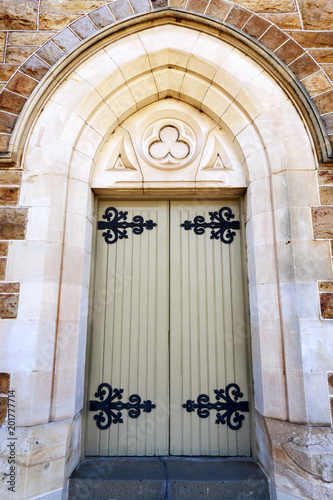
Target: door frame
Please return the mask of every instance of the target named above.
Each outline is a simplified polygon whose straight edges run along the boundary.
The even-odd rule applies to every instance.
[[[253,365],[251,343],[251,332],[249,298],[246,247],[246,236],[245,232],[246,226],[246,208],[245,197],[246,191],[243,189],[230,189],[231,193],[228,196],[228,190],[224,188],[220,189],[206,189],[198,190],[196,196],[184,189],[181,195],[175,190],[167,190],[159,197],[150,194],[144,195],[138,195],[133,189],[133,197],[129,196],[128,190],[126,190],[126,195],[122,196],[118,191],[114,196],[110,191],[110,194],[95,194],[94,205],[94,217],[92,241],[92,259],[90,273],[90,278],[87,335],[83,406],[82,417],[82,434],[81,461],[86,457],[87,425],[89,399],[88,390],[88,378],[90,374],[91,366],[91,348],[93,332],[94,293],[95,287],[96,255],[98,227],[97,229],[98,209],[100,201],[110,201],[111,204],[118,201],[152,201],[155,199],[159,201],[170,201],[179,199],[184,200],[217,199],[221,198],[221,202],[232,199],[239,201],[240,213],[240,230],[239,235],[241,239],[242,269],[242,275],[244,286],[244,299],[246,323],[246,350],[249,380],[248,385],[250,413],[249,411],[250,427],[250,443],[251,453],[250,458],[257,460],[257,449],[254,396]]]

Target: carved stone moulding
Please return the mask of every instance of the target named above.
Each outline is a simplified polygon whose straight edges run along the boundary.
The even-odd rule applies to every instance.
[[[108,138],[97,159],[92,182],[93,188],[98,191],[104,188],[127,189],[162,189],[179,188],[179,182],[188,189],[208,188],[245,188],[247,184],[246,174],[243,169],[244,159],[242,153],[230,131],[222,126],[190,104],[169,97],[151,104],[136,112],[124,121]]]

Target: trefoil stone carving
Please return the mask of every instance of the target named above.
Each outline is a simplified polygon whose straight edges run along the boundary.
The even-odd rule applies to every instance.
[[[183,168],[189,164],[198,154],[197,147],[197,139],[196,135],[190,126],[181,120],[169,117],[160,119],[150,124],[143,133],[142,140],[142,151],[145,161],[151,166],[158,169],[169,170]]]
[[[168,158],[172,158],[176,160],[181,160],[185,158],[189,155],[190,151],[190,147],[188,143],[183,140],[180,140],[180,133],[177,127],[170,125],[168,125],[161,128],[159,132],[159,140],[152,143],[149,147],[149,153],[151,157],[155,159],[162,160]]]

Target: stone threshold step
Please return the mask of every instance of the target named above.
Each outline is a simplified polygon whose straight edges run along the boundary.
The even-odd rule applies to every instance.
[[[241,458],[189,457],[120,457],[103,458],[90,457],[81,462],[74,471],[69,481],[69,500],[195,500],[199,499],[214,500],[270,500],[268,480],[254,460]]]

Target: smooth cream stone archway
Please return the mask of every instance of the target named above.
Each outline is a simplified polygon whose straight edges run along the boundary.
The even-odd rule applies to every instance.
[[[94,165],[114,130],[136,111],[153,102],[169,96],[185,102],[202,111],[219,125],[231,137],[242,161],[249,188],[247,213],[249,265],[254,272],[250,278],[250,296],[257,308],[261,297],[270,297],[270,338],[258,336],[253,354],[255,386],[264,388],[256,391],[256,403],[259,410],[273,417],[287,418],[287,410],[283,366],[279,288],[275,274],[277,253],[273,242],[284,237],[274,234],[273,202],[281,210],[293,184],[302,181],[303,191],[308,203],[318,203],[317,195],[310,180],[314,175],[314,157],[307,131],[292,102],[272,78],[252,59],[223,41],[192,29],[167,24],[132,34],[123,39],[107,44],[75,67],[72,72],[53,94],[40,115],[32,131],[24,160],[25,168],[22,202],[25,206],[55,209],[66,213],[65,252],[63,256],[63,273],[72,268],[73,253],[77,270],[74,279],[69,278],[62,281],[62,292],[60,300],[60,316],[79,325],[82,295],[88,297],[88,265],[90,250],[90,239],[80,242],[73,235],[89,234],[92,220],[91,195],[91,183],[95,173]],[[62,418],[76,412],[81,405],[81,397],[63,399],[62,387],[65,376],[69,393],[74,394],[79,386],[77,356],[84,360],[83,342],[76,342],[76,350],[68,364],[68,350],[60,348],[61,334],[58,340],[52,409],[53,418]],[[298,404],[290,404],[288,410],[294,420],[306,420],[305,399],[298,395]],[[292,362],[293,387],[296,375],[302,379],[302,359],[299,351],[299,357]],[[266,311],[257,310],[252,316],[258,331],[263,320],[267,326]],[[265,254],[270,272],[256,263],[258,252]],[[28,225],[34,227],[34,212],[38,219],[40,210],[34,209]],[[15,248],[22,250],[22,242],[14,242],[11,253],[15,258]],[[94,183],[94,190],[104,190],[106,185]],[[36,188],[42,190],[43,198],[35,199]],[[15,279],[15,270],[9,266],[9,274]],[[48,252],[47,244],[41,242],[44,252]],[[286,366],[286,377],[288,386],[288,366]],[[60,245],[55,251],[61,253],[62,249]],[[68,310],[68,301],[74,306]],[[29,240],[24,244],[29,250]],[[143,186],[137,191],[143,194]],[[267,356],[263,352],[275,354]]]
[[[316,162],[311,137],[293,101],[263,66],[214,32],[205,34],[196,26],[180,26],[169,20],[158,26],[140,28],[139,23],[131,32],[105,37],[68,67],[32,123],[23,158],[24,172],[20,203],[29,208],[27,240],[12,242],[8,256],[7,279],[22,282],[16,339],[19,344],[28,323],[26,312],[30,306],[45,318],[44,322],[29,323],[31,345],[36,345],[41,354],[28,367],[39,371],[34,375],[33,391],[40,398],[37,412],[31,383],[21,371],[13,374],[14,382],[24,394],[23,402],[31,394],[31,409],[18,405],[19,425],[33,425],[49,421],[72,418],[82,410],[83,398],[92,232],[94,221],[93,187],[96,192],[120,196],[149,193],[143,181],[138,187],[116,189],[104,183],[107,174],[99,162],[118,127],[144,107],[168,97],[181,101],[201,112],[222,129],[224,158],[232,156],[242,168],[241,174],[247,185],[246,215],[253,368],[256,408],[262,415],[299,422],[329,422],[329,412],[326,403],[326,370],[330,369],[330,359],[311,351],[305,324],[311,320],[311,328],[321,333],[323,343],[328,333],[320,323],[317,305],[307,299],[317,292],[317,279],[331,276],[328,241],[312,242],[310,210],[309,205],[318,203],[315,175]],[[323,369],[316,374],[319,389],[313,392],[313,378],[308,377],[311,360]],[[225,194],[236,186],[230,176],[219,192]],[[308,263],[306,268],[295,250],[307,251]],[[298,224],[300,219],[307,222],[308,231],[303,231]],[[31,258],[34,266],[26,268],[25,262]],[[171,193],[174,188],[182,195],[182,187],[165,189]],[[150,186],[151,194],[155,196],[159,190]],[[31,294],[31,286],[40,293]],[[10,360],[15,349],[11,346]]]

